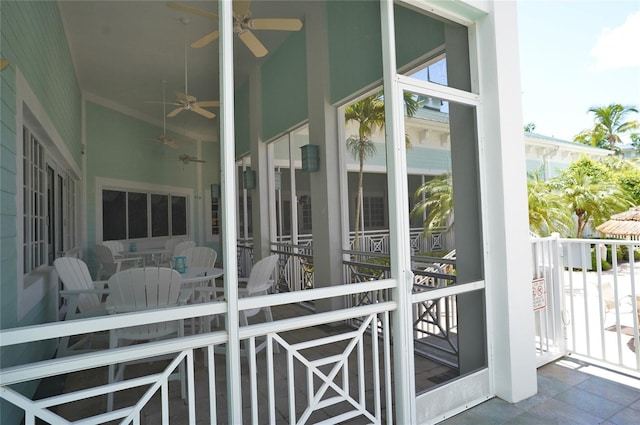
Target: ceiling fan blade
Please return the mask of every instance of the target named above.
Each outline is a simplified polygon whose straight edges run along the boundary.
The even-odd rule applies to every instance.
[[[177,115],[185,108],[182,107],[178,107],[180,108],[177,108],[167,114],[167,117],[173,117]]]
[[[250,0],[236,0],[234,1],[233,2],[233,13],[238,16],[242,16],[243,17],[248,15],[249,13],[250,6],[251,2]]]
[[[172,2],[168,2],[166,5],[171,8],[182,11],[202,16],[212,19],[217,20],[218,16],[216,14],[206,11],[188,6],[180,3]]]
[[[218,107],[220,106],[220,102],[218,101],[197,101],[194,106],[199,107]]]
[[[197,106],[192,107],[192,111],[197,113],[207,118],[211,119],[215,117],[216,115],[213,113]]]
[[[264,57],[268,52],[264,45],[259,41],[251,31],[246,30],[242,31],[238,34],[239,37],[252,52],[256,57]]]
[[[215,40],[219,37],[219,31],[215,30],[192,43],[190,46],[193,48],[200,48],[205,46],[209,44]]]
[[[190,155],[182,154],[177,158],[185,164],[187,164],[190,162],[199,162],[203,163],[207,161],[199,159],[198,158],[189,156]]]
[[[298,19],[274,18],[257,18],[249,20],[249,25],[251,29],[258,30],[272,30],[295,31],[299,31],[302,27],[302,22]]]

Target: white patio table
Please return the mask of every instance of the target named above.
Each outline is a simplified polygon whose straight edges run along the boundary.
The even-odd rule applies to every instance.
[[[123,251],[119,253],[125,257],[134,256],[143,258],[143,266],[152,265],[158,265],[159,260],[171,252],[172,251],[163,247],[159,247],[157,248],[150,248],[133,251]]]
[[[224,272],[222,268],[208,267],[188,267],[185,273],[181,273],[184,294],[189,294],[190,303],[204,301],[204,297],[196,297],[196,285],[201,289],[204,288],[212,289],[216,293],[215,279],[222,276]],[[191,325],[192,333],[195,333],[195,322],[192,318]],[[211,286],[204,286],[207,281],[213,281]],[[202,330],[203,324],[202,319],[200,322],[200,327]]]

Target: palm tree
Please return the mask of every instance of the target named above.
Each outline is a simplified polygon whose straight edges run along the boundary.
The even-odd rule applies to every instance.
[[[364,165],[364,161],[375,154],[376,150],[375,145],[371,139],[372,132],[384,129],[385,115],[384,100],[383,91],[377,93],[352,104],[345,108],[345,120],[347,123],[354,121],[358,123],[358,136],[350,136],[347,140],[347,147],[355,159],[358,159],[359,163],[358,185],[356,206],[355,229],[355,251],[359,248],[359,230],[362,206],[361,204],[363,184]],[[405,110],[406,116],[412,117],[418,111],[419,103],[415,96],[408,92],[404,92],[404,98]],[[409,139],[405,135],[405,144],[410,145]]]
[[[599,147],[607,147],[615,152],[615,144],[621,141],[621,135],[634,130],[640,128],[640,122],[633,120],[625,121],[625,118],[632,113],[639,113],[635,106],[624,106],[620,104],[611,104],[606,106],[596,106],[589,108],[588,112],[593,112],[595,121],[593,129],[584,130],[574,137],[574,141]]]
[[[423,231],[426,235],[432,229],[446,225],[454,212],[452,177],[451,172],[435,177],[419,186],[414,195],[416,202],[410,213],[412,217],[420,217],[427,213],[423,226]]]
[[[529,178],[527,182],[529,226],[531,231],[541,236],[548,236],[555,231],[564,236],[568,236],[574,224],[572,217],[572,212],[562,200],[560,196],[552,190],[552,187],[540,177],[540,171],[536,170],[528,174]]]
[[[577,218],[577,226],[576,237],[580,238],[589,221],[593,219],[594,227],[604,222],[613,214],[627,210],[632,204],[629,194],[618,185],[612,177],[610,172],[604,167],[585,157],[572,164],[557,177],[548,182],[552,188],[557,191],[562,200],[575,214]]]
[[[532,122],[527,124],[523,127],[523,128],[525,132],[529,133],[533,133],[535,131],[536,125],[536,124]]]

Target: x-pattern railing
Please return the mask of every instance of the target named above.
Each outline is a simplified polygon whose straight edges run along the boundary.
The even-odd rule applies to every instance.
[[[381,384],[377,372],[380,368],[379,337],[378,326],[371,325],[378,322],[378,314],[372,314],[363,318],[361,325],[357,330],[320,339],[291,344],[278,336],[273,339],[285,349],[287,357],[287,370],[290,423],[307,424],[315,411],[339,404],[347,403],[348,408],[338,416],[331,419],[337,423],[359,417],[377,424],[382,423],[381,406]],[[306,394],[306,405],[300,414],[295,413],[296,397],[302,389],[294,387],[295,361],[304,367]],[[372,380],[374,397],[371,408],[367,408],[366,391],[372,387],[365,382],[366,373],[365,339],[368,335],[370,339]],[[328,345],[335,346],[341,343],[347,343],[341,352],[328,357],[312,358],[308,357]],[[389,315],[385,312],[380,320],[384,323],[383,358],[388,362],[389,346]],[[350,371],[350,358],[354,358],[356,370]],[[357,387],[352,389],[352,378],[357,379]]]

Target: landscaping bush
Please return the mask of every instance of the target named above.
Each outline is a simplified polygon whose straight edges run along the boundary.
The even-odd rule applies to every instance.
[[[629,255],[629,247],[625,245],[621,245],[617,247],[618,261],[621,261],[628,262],[630,258]],[[640,261],[640,249],[636,248],[635,250],[634,248],[634,260],[636,261]]]
[[[593,270],[597,270],[596,255],[595,248],[591,248],[591,262],[592,268]],[[606,271],[611,269],[612,267],[610,263],[605,258],[601,258],[601,267],[602,271]],[[610,258],[610,250],[608,247],[607,258]]]

